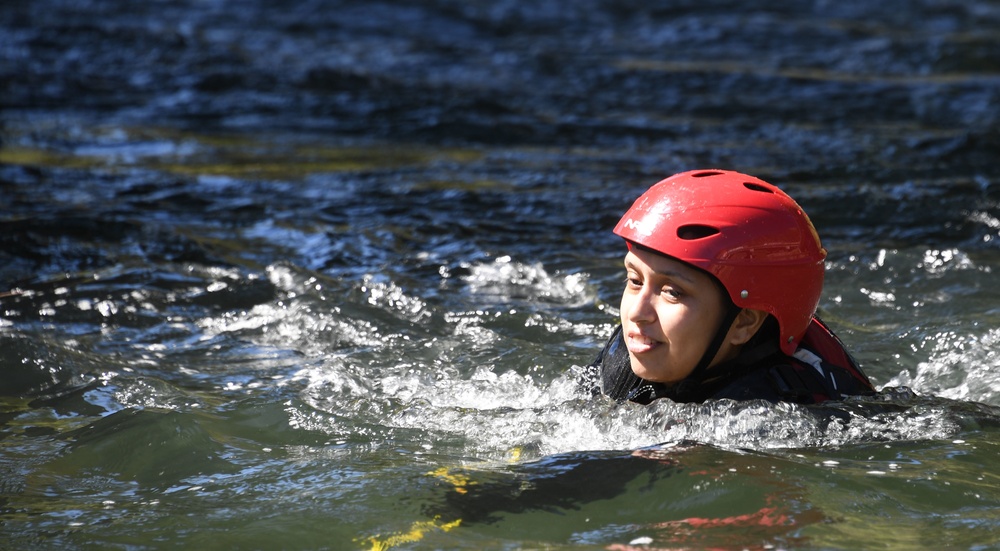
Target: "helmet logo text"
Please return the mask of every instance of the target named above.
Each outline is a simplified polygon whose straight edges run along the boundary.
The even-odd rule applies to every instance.
[[[643,235],[648,235],[652,233],[653,227],[655,224],[648,220],[643,219],[639,220],[628,218],[624,224],[624,229],[632,230]]]

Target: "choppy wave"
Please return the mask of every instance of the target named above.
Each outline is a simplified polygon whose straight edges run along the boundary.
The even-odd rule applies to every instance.
[[[490,262],[468,264],[457,288],[462,300],[421,299],[384,277],[368,275],[356,281],[333,278],[285,264],[270,265],[260,274],[228,269],[189,270],[189,277],[133,290],[124,285],[138,275],[126,272],[94,280],[101,292],[86,293],[83,286],[56,285],[16,291],[21,318],[75,320],[79,336],[53,346],[59,358],[103,330],[132,335],[118,346],[131,358],[118,367],[88,355],[61,363],[50,379],[37,381],[37,391],[50,393],[58,387],[85,388],[87,400],[108,414],[133,407],[185,411],[211,408],[214,398],[183,381],[195,381],[231,395],[252,396],[277,390],[289,401],[285,408],[293,426],[328,434],[332,439],[389,443],[405,432],[407,445],[454,455],[497,459],[514,456],[524,459],[579,450],[635,449],[667,442],[694,441],[727,448],[765,449],[840,446],[864,442],[953,438],[971,421],[967,412],[939,398],[993,402],[1000,390],[995,329],[978,336],[944,332],[926,336],[918,350],[927,358],[885,383],[879,399],[852,399],[842,404],[815,407],[751,402],[696,404],[657,403],[647,407],[618,403],[589,395],[581,384],[581,365],[609,335],[615,319],[576,321],[538,306],[549,302],[570,310],[595,303],[595,289],[585,273],[550,274],[541,263],[523,264],[505,256]],[[219,301],[235,306],[206,317],[183,315],[191,301]],[[447,308],[456,302],[479,306],[476,310],[454,311]],[[442,269],[440,284],[450,284],[455,276]],[[934,264],[943,257],[928,252],[922,262]],[[538,342],[552,342],[547,351]]]
[[[551,275],[540,264],[524,265],[508,258],[469,266],[463,279],[468,300],[477,302],[488,296],[494,309],[456,312],[411,296],[394,283],[369,276],[358,282],[328,281],[282,264],[267,268],[268,280],[281,292],[281,300],[198,322],[208,340],[223,334],[251,340],[260,346],[292,349],[306,357],[305,366],[280,376],[275,383],[295,390],[303,401],[287,407],[294,424],[342,440],[374,439],[386,443],[405,433],[409,445],[454,455],[498,459],[514,456],[523,459],[580,450],[635,449],[667,442],[694,441],[727,448],[765,449],[839,446],[880,441],[949,439],[962,432],[966,414],[932,396],[967,400],[971,384],[977,398],[989,401],[994,395],[992,337],[961,344],[938,336],[929,340],[931,359],[918,365],[918,376],[890,379],[878,399],[851,399],[844,403],[820,407],[758,402],[694,404],[657,403],[647,407],[617,403],[589,395],[581,385],[581,367],[559,357],[542,355],[529,344],[539,330],[568,342],[580,339],[599,344],[610,332],[614,322],[577,324],[539,311],[518,312],[519,306],[552,300],[564,305],[593,303],[593,291],[585,274]],[[950,369],[969,381],[942,379],[950,361],[983,364],[984,370]]]

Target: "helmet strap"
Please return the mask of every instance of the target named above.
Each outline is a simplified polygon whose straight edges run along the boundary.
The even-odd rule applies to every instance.
[[[734,304],[731,299],[726,301],[727,307],[722,320],[713,338],[706,349],[704,354],[696,366],[690,374],[699,378],[705,375],[704,372],[715,357],[725,340],[730,328],[742,309]],[[728,299],[728,293],[723,295]]]

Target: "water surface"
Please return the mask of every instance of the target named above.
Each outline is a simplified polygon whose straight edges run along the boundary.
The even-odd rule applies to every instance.
[[[994,2],[787,2],[768,8],[733,2],[286,2],[152,2],[39,0],[0,7],[0,199],[0,540],[15,549],[260,549],[995,548],[999,546],[1000,306],[1000,188],[997,184],[1000,7]],[[780,184],[807,208],[830,253],[822,312],[882,390],[878,397],[816,407],[739,403],[619,405],[582,393],[576,379],[615,327],[624,247],[609,231],[636,195],[667,174],[698,167],[735,168]]]

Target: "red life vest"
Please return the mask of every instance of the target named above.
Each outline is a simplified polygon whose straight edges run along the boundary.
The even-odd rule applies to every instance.
[[[790,364],[777,366],[770,370],[776,386],[782,391],[792,395],[811,395],[814,402],[841,398],[848,395],[865,394],[875,391],[874,387],[842,342],[824,322],[814,316],[796,352],[792,357],[796,361]]]

